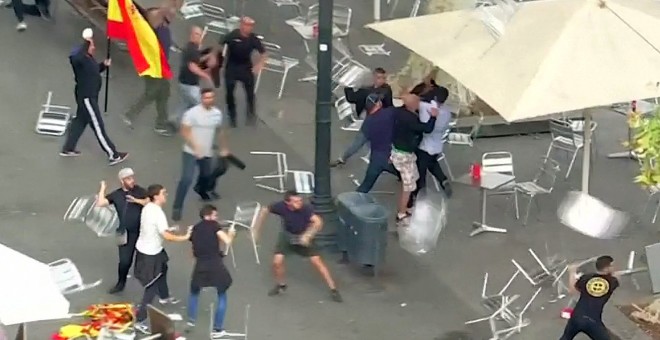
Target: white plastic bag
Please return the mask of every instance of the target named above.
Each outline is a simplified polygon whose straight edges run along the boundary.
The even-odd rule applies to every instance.
[[[443,195],[436,194],[425,195],[418,198],[412,212],[408,226],[401,226],[397,228],[400,246],[405,250],[415,255],[425,254],[436,247],[439,236],[447,223],[447,205],[446,200]]]
[[[602,239],[610,239],[619,236],[628,223],[628,214],[614,209],[603,202],[587,194],[581,192],[573,191],[568,193],[560,205],[558,211],[558,217],[563,224],[574,230],[590,237]]]

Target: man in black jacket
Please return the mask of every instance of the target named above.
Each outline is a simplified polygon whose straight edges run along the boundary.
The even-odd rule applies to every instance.
[[[96,62],[93,56],[95,49],[92,30],[88,28],[83,31],[83,44],[72,51],[69,59],[73,69],[75,81],[75,95],[77,106],[76,116],[71,123],[68,134],[60,155],[64,157],[72,157],[79,156],[80,152],[76,150],[76,145],[86,126],[91,127],[100,145],[109,157],[109,165],[115,165],[124,161],[129,154],[125,152],[118,152],[106,132],[98,103],[98,97],[102,84],[102,78],[100,74],[110,65],[111,61],[107,59],[100,63]]]
[[[436,107],[429,113],[431,117],[426,123],[421,123],[416,112],[419,109],[420,99],[417,95],[411,94],[407,94],[402,98],[404,102],[404,106],[396,109],[395,118],[395,122],[390,159],[395,168],[400,172],[402,185],[402,192],[399,198],[398,206],[397,223],[402,221],[410,216],[407,207],[411,192],[416,191],[416,183],[419,178],[419,173],[417,168],[415,151],[419,145],[423,133],[429,133],[433,131],[439,111]]]

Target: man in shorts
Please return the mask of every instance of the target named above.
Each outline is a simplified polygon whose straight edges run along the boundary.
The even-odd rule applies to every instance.
[[[395,122],[390,160],[395,168],[400,172],[402,185],[402,191],[398,203],[398,212],[396,218],[397,223],[402,222],[410,216],[407,206],[411,193],[415,191],[417,187],[416,183],[419,178],[419,174],[416,162],[417,158],[415,152],[419,145],[423,134],[432,132],[435,126],[436,118],[439,113],[437,107],[431,110],[430,115],[430,119],[424,123],[420,122],[417,112],[420,104],[420,99],[417,95],[411,94],[407,94],[403,96],[404,106],[395,109]]]
[[[342,298],[336,287],[335,283],[330,274],[328,269],[315,248],[313,238],[321,230],[323,222],[319,216],[315,214],[311,205],[305,204],[302,197],[294,191],[289,191],[284,194],[284,200],[276,202],[262,209],[255,225],[254,237],[258,240],[259,230],[270,213],[280,216],[282,223],[282,230],[279,234],[275,249],[275,254],[273,260],[273,270],[276,282],[275,287],[269,291],[268,296],[274,296],[284,292],[287,288],[285,277],[284,260],[286,255],[295,254],[309,259],[314,267],[324,279],[330,290],[331,299],[336,302],[343,302]]]

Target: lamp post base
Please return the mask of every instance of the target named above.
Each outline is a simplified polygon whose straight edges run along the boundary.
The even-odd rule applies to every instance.
[[[315,212],[320,216],[323,221],[323,229],[315,236],[315,244],[320,248],[328,250],[336,250],[337,245],[336,234],[340,221],[332,197],[323,195],[313,197],[312,202],[315,208]]]

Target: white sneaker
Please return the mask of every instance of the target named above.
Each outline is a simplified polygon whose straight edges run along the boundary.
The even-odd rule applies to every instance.
[[[20,32],[25,31],[27,29],[27,25],[23,22],[19,22],[17,26],[16,25],[16,30]]]
[[[223,330],[213,330],[210,335],[211,339],[221,339],[226,337],[230,335],[225,331]]]
[[[172,297],[168,297],[170,298],[163,299],[159,299],[159,303],[162,305],[174,305],[179,303],[180,301],[179,299]]]

